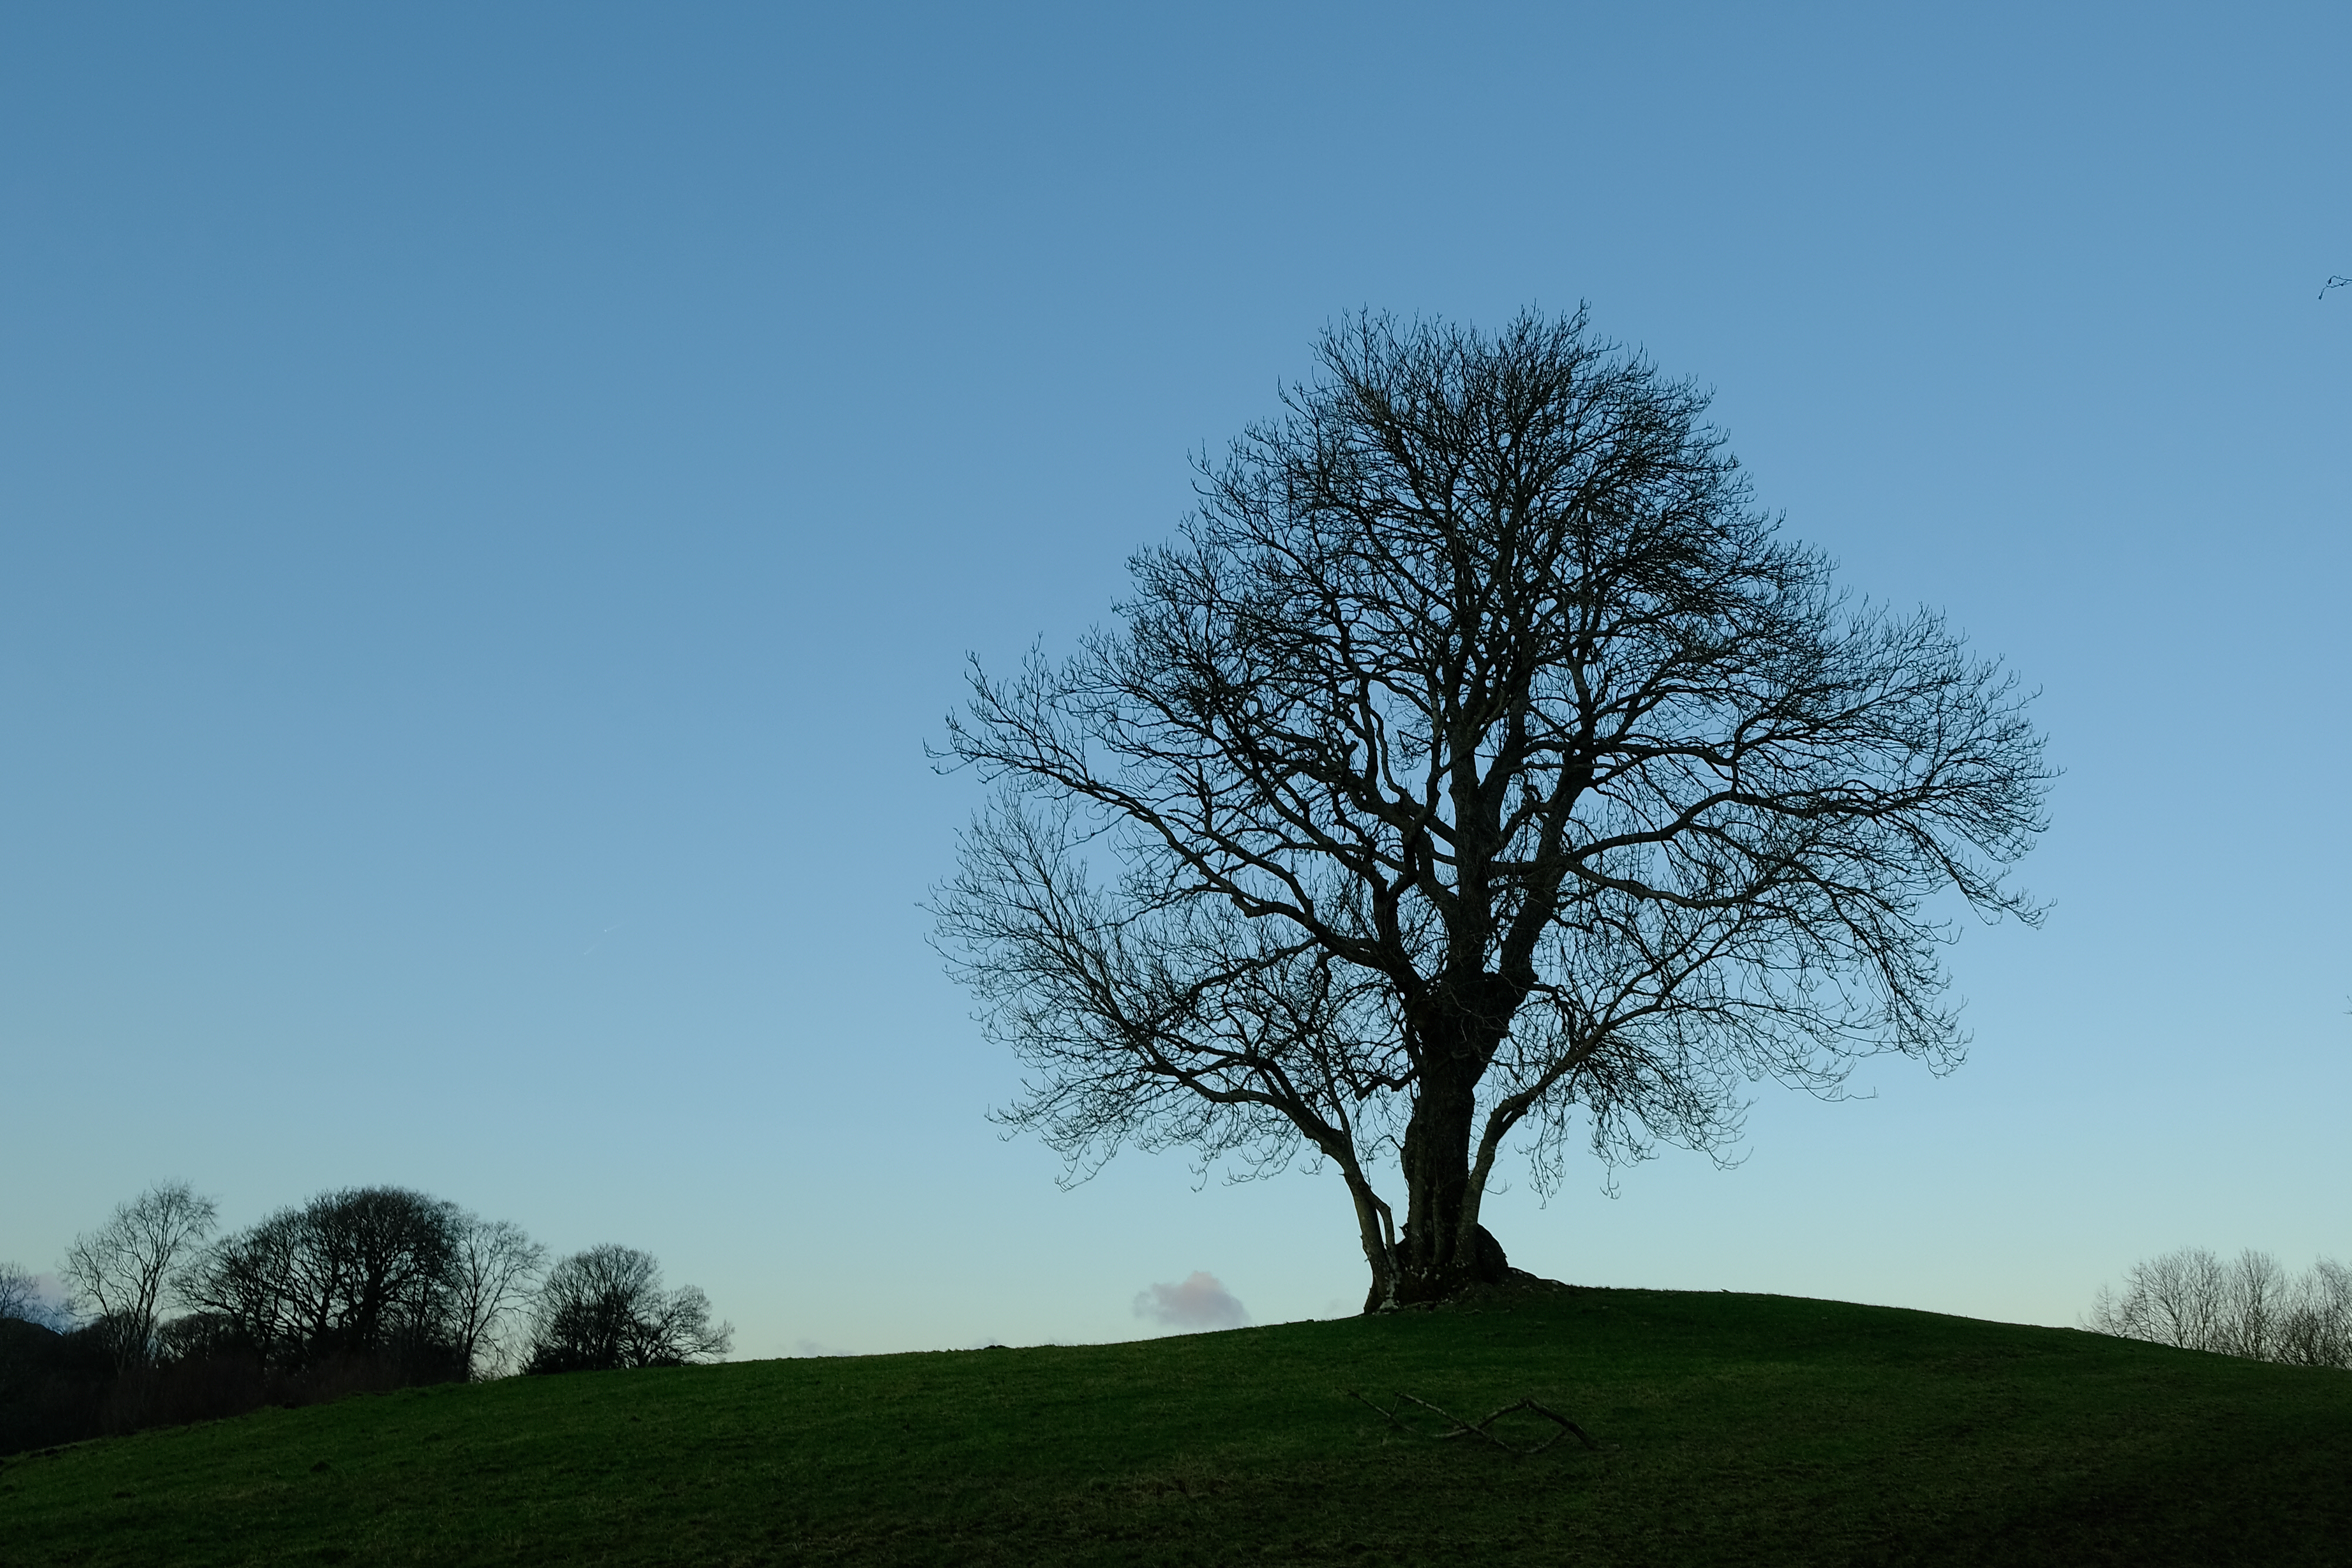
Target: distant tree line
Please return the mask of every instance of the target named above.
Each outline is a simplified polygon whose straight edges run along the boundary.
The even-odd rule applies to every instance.
[[[2084,1325],[2096,1332],[2163,1344],[2293,1364],[2352,1369],[2352,1267],[2324,1258],[2301,1275],[2290,1275],[2274,1257],[2251,1249],[2226,1261],[2205,1249],[2184,1249],[2131,1267],[2119,1291],[2101,1287]]]
[[[270,1404],[296,1405],[414,1385],[541,1373],[682,1364],[724,1356],[732,1334],[698,1287],[664,1288],[656,1259],[635,1249],[605,1245],[555,1260],[517,1224],[485,1218],[422,1192],[387,1186],[335,1190],[278,1211],[245,1229],[217,1236],[217,1206],[183,1183],[152,1186],[74,1240],[56,1270],[68,1293],[62,1303],[45,1300],[26,1270],[0,1264],[0,1453],[103,1433],[220,1416]]]

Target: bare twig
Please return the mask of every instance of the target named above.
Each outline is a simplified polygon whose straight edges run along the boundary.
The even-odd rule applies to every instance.
[[[2352,287],[2352,276],[2332,275],[2326,281],[2318,298],[2324,300],[2328,292],[2338,287]]]
[[[1402,1431],[1442,1440],[1465,1437],[1481,1437],[1517,1455],[1531,1456],[1541,1452],[1571,1434],[1589,1449],[1598,1451],[1601,1446],[1578,1423],[1527,1396],[1472,1422],[1465,1421],[1432,1403],[1402,1391],[1396,1392],[1396,1407],[1385,1409],[1356,1391],[1349,1390],[1349,1396],[1371,1408]],[[1496,1435],[1490,1427],[1499,1417],[1524,1409],[1552,1422],[1560,1429],[1531,1447],[1521,1448]],[[1402,1421],[1400,1413],[1407,1402],[1432,1413],[1448,1424],[1449,1430],[1433,1432],[1419,1429]]]

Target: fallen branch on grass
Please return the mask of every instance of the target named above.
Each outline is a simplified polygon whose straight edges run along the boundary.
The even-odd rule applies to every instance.
[[[1397,1392],[1395,1407],[1385,1409],[1352,1388],[1348,1395],[1377,1412],[1401,1431],[1443,1440],[1466,1437],[1482,1437],[1513,1453],[1528,1457],[1541,1452],[1571,1434],[1588,1448],[1598,1451],[1601,1447],[1579,1424],[1528,1396],[1496,1410],[1473,1423],[1465,1421],[1432,1403],[1407,1393]],[[1559,1429],[1531,1447],[1522,1448],[1496,1435],[1490,1427],[1499,1417],[1524,1409],[1555,1424]],[[1407,1402],[1433,1413],[1449,1425],[1450,1430],[1428,1431],[1408,1425],[1400,1415]]]

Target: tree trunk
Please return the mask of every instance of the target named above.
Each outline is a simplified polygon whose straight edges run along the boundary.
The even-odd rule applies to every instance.
[[[1473,1184],[1470,1155],[1480,1054],[1432,1052],[1420,1075],[1418,1096],[1402,1148],[1402,1166],[1407,1190],[1407,1221],[1399,1243],[1392,1301],[1399,1306],[1446,1300],[1472,1284],[1500,1281],[1508,1269],[1502,1248],[1477,1220],[1482,1194]]]

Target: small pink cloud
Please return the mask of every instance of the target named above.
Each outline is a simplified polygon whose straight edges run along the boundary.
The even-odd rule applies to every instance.
[[[1236,1328],[1249,1323],[1248,1311],[1213,1274],[1197,1270],[1180,1284],[1154,1284],[1134,1299],[1134,1315],[1182,1330],[1201,1331]]]

